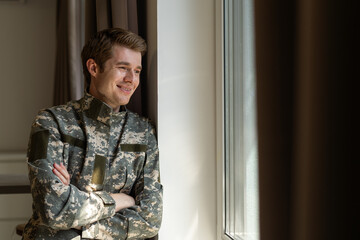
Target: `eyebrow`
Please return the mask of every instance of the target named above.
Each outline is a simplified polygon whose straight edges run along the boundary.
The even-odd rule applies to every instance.
[[[130,66],[130,63],[128,62],[120,61],[122,62],[118,62],[114,65],[123,65]],[[136,68],[140,69],[141,71],[142,67],[143,66],[137,66]]]

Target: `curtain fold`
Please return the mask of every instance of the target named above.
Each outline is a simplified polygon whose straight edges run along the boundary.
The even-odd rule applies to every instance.
[[[359,229],[354,212],[359,201],[349,191],[355,175],[350,166],[350,153],[355,149],[350,147],[349,115],[352,111],[349,100],[350,90],[349,79],[358,79],[358,62],[355,57],[355,47],[358,43],[356,35],[355,7],[348,3],[337,3],[316,0],[278,1],[255,0],[255,23],[258,127],[260,206],[260,240],[301,240],[356,239]]]
[[[55,105],[63,104],[70,100],[78,99],[82,97],[84,89],[84,83],[81,64],[81,57],[80,55],[83,43],[82,39],[82,23],[81,19],[82,15],[81,7],[81,1],[75,0],[57,0],[57,20],[56,33],[57,37],[56,50],[55,81],[54,88],[54,98],[53,100]]]

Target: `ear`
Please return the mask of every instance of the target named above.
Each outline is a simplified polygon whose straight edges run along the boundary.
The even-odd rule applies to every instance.
[[[86,65],[89,72],[92,77],[96,77],[96,76],[98,72],[98,66],[94,60],[94,59],[91,58],[87,60]]]

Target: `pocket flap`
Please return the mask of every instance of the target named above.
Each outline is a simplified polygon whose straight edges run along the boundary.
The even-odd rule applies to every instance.
[[[115,204],[115,201],[108,193],[101,191],[97,192],[94,192],[94,194],[95,194],[101,198],[105,206],[106,205],[111,205]]]
[[[121,151],[130,152],[146,152],[147,148],[147,145],[143,144],[120,144]]]

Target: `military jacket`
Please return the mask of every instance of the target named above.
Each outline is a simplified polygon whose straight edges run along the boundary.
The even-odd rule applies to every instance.
[[[44,239],[145,239],[156,235],[160,227],[162,215],[162,186],[159,180],[159,170],[158,149],[154,129],[148,120],[128,110],[115,112],[106,104],[86,93],[83,99],[40,111],[33,123],[31,131],[27,156],[27,160],[33,200],[33,215],[25,227],[23,240]],[[132,207],[115,212],[115,200],[108,194],[121,192],[134,197],[136,204]],[[65,185],[52,171],[54,163],[65,165],[71,177],[70,185]],[[74,230],[81,225],[81,230]]]

